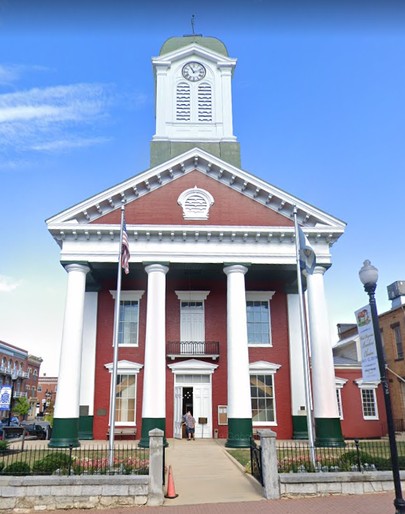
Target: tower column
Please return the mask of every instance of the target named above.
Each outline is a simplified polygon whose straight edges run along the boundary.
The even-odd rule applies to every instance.
[[[77,264],[70,264],[65,267],[68,274],[67,291],[61,348],[57,395],[56,397],[52,437],[49,443],[49,447],[59,447],[80,446],[78,437],[79,423],[79,403],[82,349],[83,324],[86,275],[90,270],[88,266]]]
[[[166,274],[170,268],[161,264],[152,264],[144,267],[148,275],[147,296],[147,310],[146,325],[144,370],[142,416],[142,431],[139,446],[144,447],[149,447],[149,431],[157,428],[165,432],[166,402],[166,351],[165,328],[166,319],[165,315],[166,309]]]
[[[227,353],[228,417],[228,437],[226,447],[249,447],[252,434],[252,418],[250,384],[247,327],[245,281],[244,276],[247,271],[247,267],[240,265],[225,266],[224,271],[227,276]]]
[[[324,278],[325,268],[316,265],[313,273],[307,276],[307,286],[311,355],[315,429],[316,438],[315,442],[316,446],[342,446],[344,442],[342,435],[337,403],[335,378],[332,349],[330,338],[327,308],[324,286]]]

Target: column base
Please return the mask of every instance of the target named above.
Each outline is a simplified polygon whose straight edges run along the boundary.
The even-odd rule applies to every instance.
[[[142,448],[149,448],[149,431],[157,428],[161,430],[165,433],[165,418],[142,418],[142,422],[141,439],[138,446]],[[163,440],[163,444],[165,447],[169,446],[164,434]]]
[[[315,445],[317,447],[344,447],[345,443],[344,439],[342,435],[341,427],[341,423],[339,418],[315,418],[315,436],[316,434]]]
[[[80,440],[92,440],[94,439],[93,434],[93,416],[81,416],[80,415],[79,420],[78,436]]]
[[[252,418],[228,418],[228,438],[225,444],[226,447],[233,448],[243,448],[250,447],[251,443],[252,433]]]
[[[79,426],[79,418],[57,418],[53,420],[52,436],[49,442],[48,446],[52,448],[67,448],[71,446],[75,447],[79,447],[80,443],[78,438]]]
[[[292,416],[293,430],[293,439],[300,440],[308,440],[308,435],[307,420],[306,416]]]

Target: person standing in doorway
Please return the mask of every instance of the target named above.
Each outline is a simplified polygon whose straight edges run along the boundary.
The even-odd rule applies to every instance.
[[[195,426],[196,422],[190,410],[189,409],[185,415],[184,415],[183,419],[185,424],[186,430],[187,440],[195,440]]]

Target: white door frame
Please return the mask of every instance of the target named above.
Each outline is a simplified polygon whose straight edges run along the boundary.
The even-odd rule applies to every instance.
[[[174,381],[173,421],[174,423],[173,432],[175,438],[181,438],[181,422],[179,425],[179,413],[182,408],[182,391],[183,387],[193,387],[193,414],[197,421],[195,433],[197,438],[212,438],[212,376],[218,365],[216,365],[195,359],[190,359],[185,361],[179,362],[168,366],[172,371],[175,376]],[[210,380],[204,383],[199,382],[195,382],[192,375],[208,375]],[[185,376],[190,375],[190,381],[185,381],[177,384],[175,377],[179,375]],[[207,425],[202,425],[198,423],[198,417],[207,417]]]

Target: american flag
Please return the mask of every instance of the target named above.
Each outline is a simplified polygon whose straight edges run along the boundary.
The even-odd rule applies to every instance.
[[[121,258],[121,265],[127,275],[129,272],[129,264],[130,254],[128,237],[125,219],[124,218],[123,227],[122,239]]]

